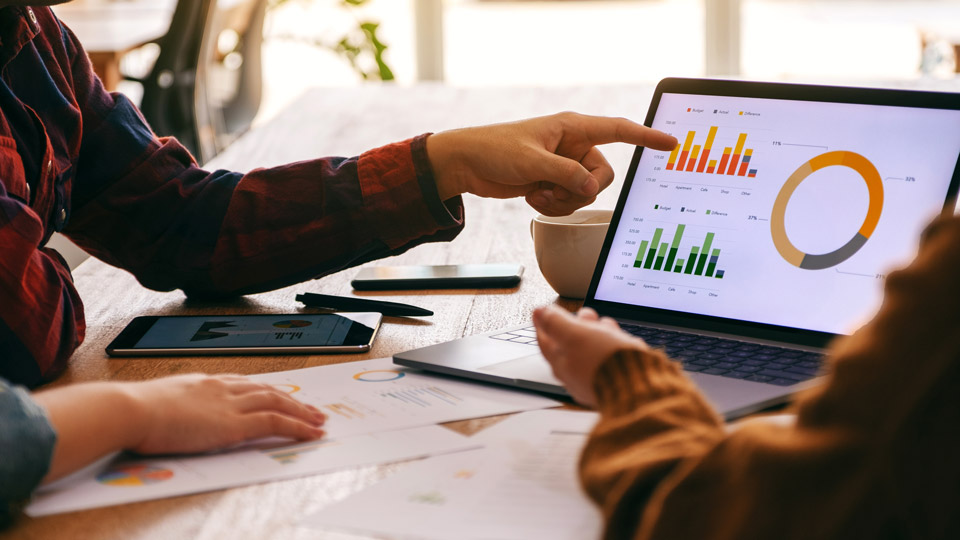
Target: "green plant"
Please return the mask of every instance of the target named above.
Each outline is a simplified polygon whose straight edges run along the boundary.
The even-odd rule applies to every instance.
[[[303,37],[291,34],[283,34],[278,37],[295,41],[305,42],[318,47],[330,50],[344,58],[364,80],[380,80],[387,81],[394,80],[394,74],[384,59],[384,53],[388,46],[376,35],[381,23],[360,18],[355,9],[369,4],[370,0],[337,0],[337,6],[351,14],[355,22],[355,26],[339,37],[330,38],[326,36]],[[270,0],[271,9],[296,1],[309,3],[314,0]],[[366,57],[373,61],[365,61]]]

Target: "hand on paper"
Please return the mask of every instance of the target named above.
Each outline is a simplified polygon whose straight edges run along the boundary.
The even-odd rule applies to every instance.
[[[203,451],[228,446],[246,440],[270,436],[288,437],[295,439],[312,439],[321,437],[324,433],[321,429],[326,417],[315,407],[301,403],[286,393],[272,386],[231,375],[211,377],[193,374],[140,383],[137,393],[140,403],[147,412],[146,430],[141,440],[129,448],[140,453],[186,453]]]
[[[616,321],[608,317],[599,318],[597,313],[589,308],[582,308],[575,316],[553,305],[535,309],[533,318],[541,351],[552,366],[555,376],[560,379],[571,394],[579,403],[592,407],[596,405],[596,396],[594,390],[594,376],[598,367],[615,352],[624,349],[648,349],[646,342],[622,331]]]
[[[598,117],[566,112],[517,122],[462,129],[434,134],[427,139],[427,150],[441,198],[445,200],[456,195],[467,192],[485,197],[508,198],[523,196],[534,209],[546,215],[565,215],[593,202],[597,194],[613,181],[613,169],[595,145],[622,142],[663,150],[672,150],[678,143],[674,137],[621,118]]]
[[[245,440],[271,436],[289,437],[295,439],[314,439],[325,435],[321,428],[326,418],[317,408],[301,403],[272,386],[234,375],[214,376],[191,374],[133,383],[107,382],[77,384],[38,392],[32,397],[44,408],[57,434],[57,441],[45,482],[50,481],[80,468],[108,453],[120,450],[130,450],[144,454],[191,453],[226,447]]]

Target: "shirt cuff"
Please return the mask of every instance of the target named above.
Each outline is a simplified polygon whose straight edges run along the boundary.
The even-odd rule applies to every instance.
[[[412,140],[411,147],[414,165],[417,172],[417,178],[426,203],[437,222],[449,224],[452,226],[463,223],[463,208],[462,197],[458,195],[446,201],[441,200],[436,183],[435,175],[426,150],[426,140],[433,133],[428,133]]]
[[[12,387],[0,379],[0,432],[0,478],[0,523],[4,523],[12,517],[13,513],[18,511],[17,504],[26,500],[48,472],[57,437],[44,409],[32,399],[22,387]]]
[[[375,149],[362,154],[358,161],[358,173],[365,204],[376,208],[377,231],[382,231],[382,239],[392,249],[405,245],[417,238],[446,229],[462,228],[464,219],[464,208],[460,195],[445,202],[441,200],[435,182],[435,177],[426,152],[426,139],[431,134],[425,134],[412,139]]]

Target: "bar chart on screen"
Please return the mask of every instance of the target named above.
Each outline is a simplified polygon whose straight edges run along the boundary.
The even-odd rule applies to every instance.
[[[671,243],[660,242],[665,228],[661,227],[656,228],[651,240],[643,240],[640,244],[633,267],[678,274],[701,276],[711,278],[722,279],[725,274],[724,270],[716,268],[722,249],[712,247],[715,236],[715,232],[707,232],[703,241],[691,247],[688,257],[684,258],[679,250],[686,228],[686,224],[677,224]]]
[[[708,128],[706,138],[701,144],[697,144],[697,130],[691,130],[687,131],[682,144],[678,145],[670,154],[665,169],[668,171],[687,172],[756,178],[758,170],[750,166],[754,153],[754,148],[746,148],[747,140],[747,133],[741,132],[737,134],[733,146],[724,146],[719,154],[715,150],[714,146],[717,138],[719,127],[715,125]]]
[[[707,95],[663,94],[650,126],[675,136],[679,142],[671,151],[641,150],[628,179],[629,186],[594,295],[599,300],[836,333],[849,332],[878,309],[886,273],[909,262],[926,223],[941,212],[956,162],[956,142],[943,139],[949,124],[938,111],[862,105]],[[890,137],[890,133],[900,133],[911,125],[912,137]],[[780,306],[806,306],[802,309],[784,309]]]

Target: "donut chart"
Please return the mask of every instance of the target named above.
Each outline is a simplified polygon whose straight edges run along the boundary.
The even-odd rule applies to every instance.
[[[832,151],[814,157],[799,167],[785,182],[775,200],[770,221],[773,242],[780,255],[789,263],[802,269],[817,270],[833,267],[854,255],[867,241],[876,228],[883,208],[884,190],[881,176],[874,165],[862,155],[848,151]],[[857,233],[841,247],[828,253],[816,254],[805,253],[794,246],[787,235],[785,223],[786,208],[796,188],[813,173],[831,166],[840,166],[850,168],[862,177],[868,189],[869,197],[868,208],[863,223]]]
[[[274,327],[279,328],[301,328],[309,326],[312,324],[310,321],[300,320],[282,320],[284,321],[279,321],[273,324]]]
[[[405,376],[405,373],[401,371],[389,369],[382,369],[378,370],[370,370],[358,373],[353,376],[353,379],[364,382],[387,382],[399,379]]]

